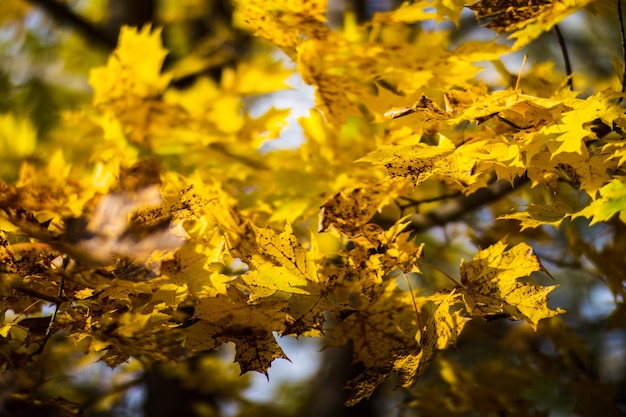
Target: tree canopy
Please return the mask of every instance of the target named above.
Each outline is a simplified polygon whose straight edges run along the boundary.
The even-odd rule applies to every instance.
[[[88,392],[62,380],[94,360],[140,373],[163,368],[216,399],[194,415],[224,415],[223,401],[236,402],[235,415],[263,415],[268,410],[241,397],[248,371],[266,373],[274,360],[285,357],[280,338],[318,337],[327,349],[347,346],[358,369],[345,386],[347,407],[365,403],[385,383],[402,388],[404,415],[463,416],[624,415],[626,411],[626,263],[625,98],[621,2],[569,0],[496,1],[416,0],[362,16],[349,8],[329,21],[328,1],[236,0],[232,6],[216,2],[159,3],[150,16],[112,30],[103,24],[111,18],[100,2],[0,1],[2,55],[14,58],[2,65],[0,201],[0,387],[0,415],[107,415],[130,387],[148,383],[141,377]],[[272,146],[290,120],[290,109],[272,105],[276,93],[288,89],[295,73],[315,91],[315,107],[297,120],[302,138],[298,146]],[[583,64],[590,47],[604,43],[614,46],[601,62]],[[307,399],[293,399],[276,415],[302,415]],[[234,366],[211,354],[227,343],[235,344]],[[607,311],[585,307],[596,294],[610,294]],[[203,35],[191,40],[191,22],[204,22]],[[610,28],[606,35],[587,29],[591,23]]]

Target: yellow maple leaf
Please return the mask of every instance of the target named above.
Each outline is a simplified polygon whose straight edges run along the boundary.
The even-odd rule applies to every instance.
[[[550,225],[558,228],[562,221],[571,214],[571,209],[563,204],[558,203],[554,205],[548,205],[532,204],[527,207],[525,211],[518,212],[499,216],[498,219],[511,219],[520,221],[521,225],[521,231],[530,228],[535,228],[544,225]]]
[[[624,114],[624,110],[614,101],[620,95],[612,90],[603,90],[585,99],[569,99],[567,102],[570,109],[562,114],[561,120],[542,129],[541,133],[554,136],[550,139],[552,148],[558,144],[558,148],[552,152],[555,155],[568,152],[584,155],[586,151],[584,139],[588,137],[596,137],[590,127],[591,122],[598,119],[608,126],[612,126],[614,121]]]
[[[510,0],[506,1],[496,0],[482,0],[469,7],[476,12],[478,19],[488,18],[492,20],[486,26],[500,34],[520,29],[509,37],[518,39],[513,46],[514,51],[519,49],[533,40],[569,15],[589,4],[593,0]]]
[[[287,306],[286,301],[274,300],[269,300],[253,305],[248,305],[248,298],[236,288],[230,287],[227,296],[208,297],[200,299],[195,306],[194,323],[180,330],[186,337],[185,346],[192,351],[218,349],[222,343],[232,342],[236,343],[236,352],[235,361],[239,363],[242,373],[253,371],[265,373],[274,359],[286,357],[274,337],[273,332],[285,329],[286,315],[283,311]]]
[[[17,116],[10,113],[0,114],[0,149],[2,149],[2,159],[18,158],[22,158],[30,155],[35,151],[37,143],[37,133],[35,128],[32,124],[29,119]]]
[[[356,311],[329,330],[329,346],[340,346],[352,341],[354,360],[362,362],[366,367],[365,371],[348,383],[347,387],[351,392],[347,401],[347,405],[353,405],[372,394],[378,385],[384,381],[394,370],[394,362],[400,360],[411,352],[419,352],[419,345],[415,336],[418,331],[414,306],[410,293],[399,289],[396,280],[392,279],[385,282],[373,301],[362,310]],[[418,298],[418,308],[424,303]]]
[[[449,183],[469,193],[486,184],[485,180],[481,180],[480,173],[476,171],[477,164],[484,158],[489,160],[493,158],[480,142],[466,144],[457,148],[450,140],[443,135],[439,135],[439,144],[435,146],[419,143],[414,145],[392,146],[384,146],[358,160],[384,166],[389,179],[403,179],[410,180],[415,188],[431,177]]]
[[[295,58],[295,48],[304,38],[313,39],[323,39],[330,31],[326,23],[327,2],[322,0],[295,1],[291,0],[279,0],[269,3],[262,0],[237,0],[236,4],[239,15],[237,19],[255,31],[256,35],[272,41],[291,57]]]
[[[425,325],[425,330],[422,334],[419,352],[415,353],[411,352],[395,361],[394,368],[398,371],[399,379],[399,385],[406,387],[412,387],[436,356],[439,350],[443,350],[450,346],[455,344],[465,325],[469,321],[469,317],[464,317],[462,311],[458,308],[461,302],[461,295],[453,292],[445,295],[437,294],[426,298],[439,303],[435,310],[429,317]]]
[[[105,67],[95,68],[90,73],[89,81],[94,91],[93,105],[105,104],[119,100],[129,100],[133,98],[139,98],[154,97],[162,93],[170,82],[171,77],[161,72],[164,60],[168,52],[163,48],[161,40],[161,29],[152,30],[150,26],[145,26],[140,30],[124,26],[120,32],[119,45],[109,58]]]
[[[599,190],[600,197],[571,217],[582,217],[591,218],[591,225],[603,221],[609,221],[613,216],[617,215],[622,222],[626,223],[626,187],[623,179],[615,179]]]
[[[252,286],[295,294],[304,294],[319,293],[323,278],[318,273],[318,267],[314,259],[317,254],[309,253],[298,240],[291,227],[288,223],[280,234],[269,228],[259,228],[252,226],[258,246],[259,255],[253,255],[249,262],[256,272],[249,274],[242,275],[243,281]],[[311,250],[315,250],[317,246],[313,244]]]
[[[615,169],[615,162],[607,158],[605,154],[599,153],[589,157],[585,149],[584,155],[579,155],[575,153],[564,153],[554,156],[551,161],[563,174],[563,176],[574,184],[580,184],[581,189],[584,189],[590,196],[595,197],[599,189],[612,180],[610,173]]]
[[[542,319],[565,312],[561,309],[553,310],[547,306],[547,296],[557,286],[538,286],[519,279],[527,277],[534,272],[545,271],[539,260],[529,245],[521,243],[510,249],[506,249],[506,244],[501,241],[484,250],[479,251],[471,262],[461,262],[461,281],[464,287],[465,300],[467,309],[471,313],[475,311],[484,314],[494,314],[505,313],[509,314],[514,318],[526,321],[536,329],[538,322]]]
[[[443,139],[438,146],[431,146],[423,143],[407,146],[388,146],[382,147],[362,158],[358,161],[370,162],[376,165],[380,165],[384,166],[390,179],[398,178],[411,180],[415,187],[420,184],[430,177],[435,174],[434,169],[436,164],[454,151],[455,147],[450,141]]]
[[[336,193],[330,197],[322,204],[319,216],[319,231],[336,230],[341,233],[349,236],[353,236],[359,232],[364,224],[371,219],[374,214],[385,204],[388,202],[388,196],[385,192],[387,187],[373,185],[361,187],[349,188]]]
[[[386,24],[409,23],[414,23],[420,21],[433,20],[436,16],[431,1],[422,0],[417,2],[404,2],[398,7],[395,10],[387,12],[376,12],[372,18],[372,24]]]
[[[355,360],[362,362],[366,367],[365,371],[346,384],[351,393],[346,404],[353,405],[370,396],[374,391],[393,371],[397,371],[399,376],[398,386],[411,387],[423,373],[436,356],[438,351],[455,344],[469,318],[464,316],[462,310],[462,295],[454,292],[447,294],[436,293],[431,296],[413,298],[408,292],[399,290],[395,280],[388,280],[383,285],[382,290],[364,310],[355,312],[337,326],[330,329],[330,344],[334,346],[352,341]],[[434,303],[436,308],[428,317],[422,330],[417,327],[415,306],[420,310],[423,305],[430,302]]]

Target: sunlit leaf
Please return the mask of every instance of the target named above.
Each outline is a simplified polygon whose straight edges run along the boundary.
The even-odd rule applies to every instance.
[[[465,301],[469,312],[480,312],[488,314],[508,313],[514,318],[526,321],[536,329],[538,323],[541,319],[550,317],[564,312],[561,308],[554,310],[547,306],[547,296],[556,286],[541,287],[519,279],[527,277],[534,272],[545,271],[531,247],[526,244],[521,243],[510,249],[506,249],[506,244],[502,242],[498,243],[484,250],[479,251],[472,261],[461,263],[461,280],[467,291]]]

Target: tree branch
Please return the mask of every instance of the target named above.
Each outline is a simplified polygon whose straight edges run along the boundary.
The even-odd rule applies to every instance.
[[[481,189],[468,196],[461,196],[447,203],[441,205],[426,214],[416,213],[411,216],[411,222],[405,230],[417,232],[422,232],[436,226],[441,226],[457,220],[464,215],[490,203],[496,201],[505,196],[524,184],[528,181],[526,177],[517,177],[512,186],[508,181],[501,181],[493,184],[486,188]]]
[[[622,49],[623,59],[623,69],[621,87],[621,91],[623,94],[626,90],[626,32],[624,22],[621,0],[617,0],[617,11],[620,29],[620,36]],[[617,103],[621,103],[623,101],[623,97],[620,97]]]
[[[81,16],[77,14],[65,5],[55,0],[27,0],[32,4],[41,8],[53,18],[62,24],[73,28],[79,32],[89,41],[95,43],[109,51],[114,49],[117,45],[117,36],[112,34],[90,22]]]
[[[569,89],[572,90],[574,89],[572,77],[572,72],[571,63],[567,47],[563,36],[558,25],[554,25],[554,29],[558,42],[560,48],[563,56],[564,63],[566,75],[568,77],[567,82]]]
[[[25,286],[21,283],[11,283],[10,285],[11,289],[18,291],[29,296],[37,298],[55,304],[60,304],[67,300],[60,296],[53,296],[42,293],[31,289]]]

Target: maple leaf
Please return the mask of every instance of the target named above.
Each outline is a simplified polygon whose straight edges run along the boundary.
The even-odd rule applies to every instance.
[[[468,313],[479,312],[483,314],[499,314],[505,312],[514,318],[526,321],[536,329],[539,320],[563,313],[563,309],[551,310],[547,304],[547,296],[557,286],[550,286],[542,287],[520,280],[534,272],[545,271],[539,260],[533,252],[532,248],[525,243],[521,243],[510,249],[506,249],[506,243],[499,242],[486,249],[478,252],[471,262],[461,262],[461,281],[464,287],[465,302]]]
[[[390,146],[382,147],[362,158],[358,161],[368,162],[384,166],[390,179],[398,178],[402,179],[406,178],[411,180],[414,186],[419,185],[427,179],[435,174],[435,170],[436,164],[454,151],[455,147],[449,140],[441,140],[438,146],[433,146],[422,143],[406,146]]]
[[[420,1],[416,2],[404,2],[394,10],[387,12],[376,12],[372,17],[372,24],[385,24],[412,23],[422,21],[433,20],[436,16],[436,15],[433,9],[432,3],[427,1]]]
[[[475,150],[481,145],[469,145],[457,147],[448,139],[440,134],[438,146],[434,146],[420,143],[414,145],[392,146],[384,146],[360,159],[362,161],[384,166],[389,179],[409,179],[415,187],[432,177],[453,184],[469,193],[484,184],[480,182],[479,176],[475,171],[477,159]]]
[[[621,179],[615,179],[598,190],[601,197],[593,201],[586,207],[574,214],[571,218],[584,217],[592,219],[590,224],[592,225],[602,221],[607,221],[617,214],[619,218],[622,222],[626,223],[626,182]]]
[[[611,174],[616,167],[614,162],[601,151],[589,157],[586,152],[582,156],[575,153],[565,153],[555,156],[551,161],[558,170],[562,172],[561,176],[575,184],[580,184],[581,189],[583,189],[590,195],[595,197],[600,188],[607,184],[613,178]]]
[[[491,19],[487,26],[500,34],[520,29],[509,37],[518,39],[512,49],[517,50],[536,38],[544,32],[549,30],[556,24],[569,15],[589,4],[593,0],[483,0],[469,6],[477,15],[477,19]]]
[[[394,368],[399,374],[399,386],[412,387],[434,359],[439,351],[455,344],[465,325],[471,319],[464,316],[460,308],[462,304],[461,295],[453,292],[449,294],[436,294],[426,299],[439,303],[434,311],[430,314],[425,324],[425,330],[422,334],[420,342],[421,350],[416,354],[410,354],[399,359],[394,364]]]
[[[596,120],[600,120],[606,125],[611,126],[625,111],[613,101],[621,95],[613,91],[609,90],[604,90],[593,95],[584,100],[580,99],[568,100],[567,103],[570,108],[561,115],[561,120],[545,127],[541,130],[541,134],[550,135],[550,146],[553,150],[552,155],[555,156],[561,153],[577,153],[583,156],[586,151],[584,140],[588,137],[596,138],[596,134],[591,129],[592,122]]]
[[[304,248],[288,223],[283,232],[278,233],[268,228],[263,229],[251,226],[257,245],[256,249],[257,253],[246,259],[251,269],[248,273],[241,275],[235,284],[249,295],[248,304],[262,303],[271,300],[275,300],[289,302],[282,309],[285,315],[285,324],[282,329],[275,330],[282,335],[294,335],[321,336],[326,311],[332,311],[336,306],[334,302],[326,298],[325,292],[328,287],[328,277],[321,273],[319,264],[324,258],[317,245],[316,240],[312,234],[309,249]]]
[[[330,33],[329,28],[325,25],[326,17],[327,2],[319,0],[298,1],[286,0],[280,0],[270,3],[260,0],[239,0],[235,2],[243,21],[253,29],[256,35],[269,40],[278,46],[288,55],[293,58],[295,57],[295,49],[303,41],[301,34],[310,39],[322,39]]]
[[[369,221],[372,217],[388,200],[387,192],[387,187],[377,186],[373,186],[349,188],[336,193],[330,197],[322,204],[319,216],[319,231],[335,230],[341,233],[349,236],[353,236],[359,232],[364,224]]]
[[[253,255],[248,261],[256,272],[242,276],[243,281],[252,286],[289,293],[300,294],[318,294],[325,280],[318,272],[318,267],[315,260],[317,250],[316,245],[312,244],[311,251],[307,251],[298,240],[291,227],[288,223],[280,234],[269,228],[258,228],[253,225],[251,226],[257,242],[259,255]]]
[[[91,71],[89,81],[94,90],[93,105],[105,105],[111,102],[129,100],[133,98],[142,98],[153,97],[163,92],[169,83],[172,76],[160,74],[167,52],[163,47],[160,39],[161,33],[160,29],[152,31],[151,26],[145,26],[140,30],[124,26],[120,31],[119,44],[114,53],[109,57],[106,67],[96,68]],[[137,59],[138,55],[144,59]]]
[[[354,360],[362,362],[367,368],[345,386],[351,391],[346,405],[353,405],[370,396],[378,386],[396,370],[399,376],[398,386],[411,387],[423,373],[439,351],[455,343],[469,318],[463,316],[460,308],[462,304],[461,294],[437,294],[427,297],[412,298],[408,292],[398,289],[396,280],[388,280],[382,286],[382,290],[365,309],[356,311],[330,330],[329,345],[334,346],[352,341]],[[424,329],[417,329],[415,318],[415,305],[419,308],[430,301],[437,306],[427,319]]]
[[[210,241],[194,240],[188,242],[175,252],[173,259],[164,262],[161,271],[161,276],[166,277],[174,284],[185,289],[188,294],[194,297],[216,296],[218,294],[226,294],[228,285],[233,278],[219,272],[223,266],[217,258],[221,257],[223,238],[214,243]]]
[[[536,228],[545,225],[549,225],[558,228],[562,221],[571,215],[572,210],[563,204],[557,204],[553,205],[548,205],[532,204],[527,206],[526,210],[510,214],[499,216],[498,219],[511,219],[520,221],[521,231],[531,228]]]
[[[497,118],[518,130],[537,129],[550,124],[559,119],[562,113],[569,109],[564,104],[557,100],[548,99],[529,95],[510,89],[502,90],[488,93],[482,90],[462,92],[454,91],[447,92],[445,96],[449,104],[455,112],[457,120],[467,120],[482,123],[493,118]]]
[[[274,300],[268,300],[252,305],[248,304],[248,297],[234,287],[229,287],[228,296],[219,295],[215,297],[208,297],[200,299],[195,305],[192,324],[181,329],[181,333],[185,335],[185,346],[190,350],[199,351],[219,348],[222,343],[233,342],[237,345],[235,361],[239,363],[242,372],[255,371],[266,374],[273,360],[277,358],[287,358],[275,339],[273,332],[285,330],[286,315],[283,311],[287,306],[286,301]]]
[[[5,114],[0,114],[0,146],[3,150],[3,158],[6,160],[23,158],[30,155],[35,151],[37,144],[37,133],[35,128],[29,120],[10,113]]]
[[[409,293],[398,288],[396,280],[392,279],[385,282],[374,300],[363,309],[355,311],[335,326],[329,329],[329,346],[342,346],[352,341],[354,361],[362,362],[366,368],[364,372],[348,383],[347,387],[351,392],[346,405],[354,405],[362,399],[370,396],[378,385],[384,381],[394,370],[394,362],[409,352],[419,352],[419,345],[415,337],[418,330],[416,325],[413,301]]]

